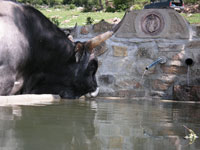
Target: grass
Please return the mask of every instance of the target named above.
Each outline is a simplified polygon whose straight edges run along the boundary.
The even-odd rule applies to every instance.
[[[106,20],[111,19],[116,17],[118,18],[122,18],[124,14],[124,12],[117,12],[113,13],[103,12],[89,12],[85,13],[80,10],[77,8],[76,8],[72,10],[68,10],[68,9],[64,7],[62,8],[46,8],[48,9],[43,8],[39,8],[39,9],[43,14],[49,18],[53,17],[57,17],[60,24],[59,26],[63,28],[66,27],[73,27],[76,23],[80,26],[85,25],[88,17],[90,17],[95,21],[92,23],[96,23],[103,19]]]
[[[187,14],[181,13],[181,14],[185,19],[186,17],[186,21],[187,19],[190,23],[191,24],[199,24],[200,22],[200,13],[192,14]]]
[[[96,23],[103,19],[106,20],[108,20],[116,17],[121,19],[123,17],[124,13],[125,12],[117,12],[113,13],[103,12],[89,12],[85,13],[80,10],[79,8],[71,9],[70,10],[68,6],[61,6],[57,7],[49,8],[44,8],[40,7],[38,8],[43,14],[49,18],[55,17],[57,18],[59,23],[59,27],[64,28],[73,27],[76,23],[80,26],[85,25],[88,17],[90,17],[95,21],[92,23]],[[181,13],[182,16],[186,18],[191,24],[196,24],[200,23],[200,14],[192,14],[188,15],[188,14]]]

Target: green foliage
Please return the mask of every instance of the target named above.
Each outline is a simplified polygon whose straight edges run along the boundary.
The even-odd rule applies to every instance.
[[[19,2],[24,3],[28,3],[34,5],[40,5],[45,4],[51,6],[55,5],[62,4],[63,0],[16,0]]]
[[[199,24],[200,22],[200,13],[198,13],[190,15],[182,13],[181,15],[188,21],[192,24]]]
[[[91,12],[93,7],[94,6],[90,3],[87,3],[84,7],[83,13],[84,12]]]
[[[184,0],[184,3],[187,4],[193,4],[200,3],[200,1],[198,0]]]
[[[69,8],[71,9],[75,9],[76,6],[74,4],[70,4]]]
[[[95,5],[98,3],[98,0],[63,0],[63,4],[73,4],[77,6],[82,6]]]
[[[150,0],[17,0],[18,2],[27,3],[34,5],[38,7],[40,7],[37,5],[44,5],[42,4],[48,5],[53,7],[51,8],[57,8],[61,9],[62,6],[63,10],[68,11],[69,11],[76,8],[76,6],[80,7],[78,6],[84,7],[83,12],[91,12],[102,9],[102,5],[105,9],[103,9],[107,12],[113,12],[111,13],[118,12],[122,12],[131,7],[135,10],[138,9],[143,9],[144,4],[150,3]],[[200,5],[200,0],[184,0],[184,3],[187,4],[195,4],[199,3]],[[186,18],[190,18],[188,19],[192,21],[190,22],[200,22],[198,21],[194,21],[196,20],[196,16],[188,17],[186,15]],[[82,20],[84,20],[85,23],[85,20],[88,16]],[[66,4],[68,5],[63,5],[61,6],[61,4]]]
[[[138,10],[143,9],[143,5],[135,4],[134,6],[133,4],[133,9],[136,10]]]
[[[106,12],[113,12],[114,13],[115,12],[115,8],[113,8],[109,6],[106,8]]]
[[[134,1],[132,0],[114,0],[114,4],[116,9],[119,11],[124,11],[132,5]]]
[[[49,18],[56,26],[59,26],[60,25],[59,18],[58,16],[54,16]]]
[[[87,25],[89,25],[93,23],[94,21],[95,20],[91,17],[87,17],[86,22]]]
[[[43,0],[43,3],[48,5],[52,7],[55,3],[55,0]]]
[[[84,7],[84,12],[89,12],[95,10],[101,10],[103,7],[107,9],[105,10],[108,12],[113,12],[117,10],[118,11],[123,11],[130,7],[134,4],[140,4],[145,2],[149,2],[151,0],[17,0],[18,2],[27,3],[34,5],[43,5],[43,4],[51,6],[51,7],[56,5],[63,4],[68,4],[69,6],[70,7],[66,9],[73,9],[76,7],[74,6],[79,6]],[[112,6],[105,6],[107,5],[106,1],[112,4]],[[190,1],[197,1],[195,0],[187,0]]]
[[[130,7],[129,6],[128,4],[120,4],[116,6],[117,11],[121,12],[126,10]]]

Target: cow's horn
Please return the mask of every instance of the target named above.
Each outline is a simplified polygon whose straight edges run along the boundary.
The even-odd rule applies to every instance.
[[[89,49],[89,51],[90,51],[94,50],[92,49],[99,45],[106,40],[112,36],[114,32],[112,31],[108,31],[95,37],[90,40],[86,43]]]

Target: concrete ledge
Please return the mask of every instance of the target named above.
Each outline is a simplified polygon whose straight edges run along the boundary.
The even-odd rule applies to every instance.
[[[0,96],[0,106],[15,105],[25,105],[42,104],[46,104],[48,103],[57,102],[61,100],[60,96],[58,95],[45,94],[39,95],[32,94],[28,94],[26,95],[20,95],[4,96]]]

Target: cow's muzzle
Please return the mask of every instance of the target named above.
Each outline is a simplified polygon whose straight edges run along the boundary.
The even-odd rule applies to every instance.
[[[94,92],[93,92],[88,93],[84,96],[88,98],[95,97],[98,95],[99,91],[99,87],[98,86]]]

